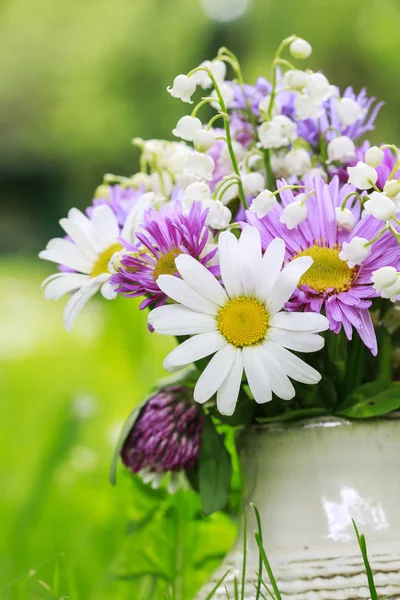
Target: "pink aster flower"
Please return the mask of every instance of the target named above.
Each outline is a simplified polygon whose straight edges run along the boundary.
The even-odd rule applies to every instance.
[[[335,208],[340,207],[345,197],[356,188],[348,184],[339,187],[339,180],[336,176],[328,185],[319,177],[315,179],[306,176],[304,185],[316,191],[307,201],[307,218],[295,228],[290,230],[280,220],[284,207],[295,201],[296,197],[291,190],[282,190],[280,196],[283,204],[277,204],[270,213],[260,220],[253,212],[247,211],[247,222],[259,230],[264,248],[274,239],[278,237],[284,239],[286,246],[286,262],[302,256],[311,256],[314,261],[310,269],[305,273],[286,308],[295,311],[325,312],[333,332],[338,334],[342,327],[348,339],[352,339],[352,328],[356,328],[361,338],[373,355],[377,355],[377,342],[369,310],[371,299],[379,295],[372,286],[371,277],[373,272],[383,266],[393,266],[398,267],[400,263],[399,246],[393,235],[388,232],[372,245],[371,251],[361,265],[351,268],[338,256],[344,242],[348,243],[357,236],[371,241],[382,228],[382,222],[371,216],[361,218],[359,202],[348,203],[347,207],[351,209],[355,224],[353,229],[349,231],[339,226],[336,220]],[[286,185],[286,181],[281,181],[278,186]]]
[[[126,245],[127,251],[119,262],[116,273],[112,278],[112,283],[116,285],[117,292],[124,296],[133,297],[146,296],[140,306],[141,310],[152,304],[158,306],[165,303],[166,297],[156,283],[157,278],[163,274],[178,275],[174,259],[181,254],[187,254],[198,260],[206,266],[216,253],[217,247],[207,248],[209,229],[206,225],[208,209],[203,209],[200,202],[193,203],[188,214],[184,214],[181,202],[177,201],[164,207],[158,212],[152,208],[146,211],[141,229],[136,235],[140,243],[134,246]],[[217,268],[210,265],[209,270],[214,273]]]

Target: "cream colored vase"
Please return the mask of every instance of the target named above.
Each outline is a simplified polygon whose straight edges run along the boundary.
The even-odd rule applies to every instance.
[[[255,427],[243,434],[240,440],[245,503],[254,502],[261,514],[265,549],[276,577],[283,600],[352,600],[370,598],[365,571],[352,524],[352,517],[366,537],[369,556],[380,598],[400,598],[400,421],[398,416],[393,418],[354,422],[333,418],[324,418],[293,424],[284,424]],[[203,600],[225,571],[232,570],[215,596],[216,600],[226,600],[225,584],[233,599],[233,578],[240,575],[243,556],[241,534],[228,557],[198,598]],[[246,600],[255,599],[255,574],[258,569],[258,552],[254,537],[256,525],[252,510],[248,510],[248,564],[246,582]]]

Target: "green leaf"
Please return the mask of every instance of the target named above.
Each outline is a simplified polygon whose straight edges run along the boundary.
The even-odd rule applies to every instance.
[[[116,485],[116,473],[119,456],[125,442],[133,426],[140,415],[143,409],[147,403],[150,397],[148,397],[136,407],[134,409],[130,414],[123,426],[116,445],[114,450],[110,468],[109,476],[109,480],[112,485]]]
[[[343,407],[338,411],[337,415],[352,418],[371,418],[389,413],[400,408],[400,382],[374,381],[376,382],[367,383],[360,386],[355,390],[345,399]]]
[[[257,423],[267,423],[284,422],[305,419],[326,415],[327,413],[324,408],[316,408],[302,409],[285,413],[284,413],[276,417],[266,418],[257,418]]]
[[[328,334],[326,338],[326,343],[327,351],[329,359],[337,369],[338,374],[340,378],[344,377],[346,369],[347,353],[347,348],[348,342],[343,331],[338,334]]]
[[[218,433],[212,420],[209,416],[205,420],[201,438],[201,444],[199,458],[199,488],[202,507],[203,512],[207,515],[223,508],[226,504],[229,497],[232,473],[231,457],[225,446],[223,436]]]
[[[355,531],[358,543],[363,557],[364,564],[366,569],[369,588],[370,590],[371,600],[379,600],[374,581],[372,570],[369,562],[366,544],[365,537],[364,535],[359,533],[358,529],[354,520],[352,519],[353,524]]]

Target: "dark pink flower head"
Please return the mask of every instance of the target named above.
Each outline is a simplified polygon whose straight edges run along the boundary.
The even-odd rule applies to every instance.
[[[309,188],[314,189],[315,193],[307,200],[307,219],[295,228],[290,230],[280,220],[284,207],[296,199],[291,190],[284,190],[280,193],[282,204],[277,204],[270,213],[260,220],[253,212],[247,211],[247,222],[259,230],[264,248],[276,237],[282,238],[286,245],[286,261],[290,261],[299,256],[312,256],[314,263],[302,278],[286,309],[296,311],[325,312],[333,332],[338,333],[343,328],[348,339],[352,339],[352,330],[354,326],[366,345],[375,356],[377,352],[377,342],[369,311],[371,299],[379,295],[373,288],[371,280],[372,272],[383,266],[394,266],[398,269],[400,264],[399,247],[393,235],[388,232],[372,245],[371,252],[361,265],[351,269],[338,257],[343,243],[357,236],[371,241],[382,228],[382,222],[371,216],[360,217],[360,206],[358,202],[348,203],[346,207],[351,208],[355,222],[354,228],[350,231],[338,226],[336,219],[335,208],[340,207],[345,197],[356,188],[348,184],[339,187],[339,180],[336,176],[328,185],[320,178],[305,177],[305,184]],[[286,181],[280,181],[279,187],[286,185]]]
[[[166,297],[157,284],[157,278],[162,274],[178,275],[175,263],[176,256],[183,253],[187,254],[199,260],[206,267],[216,253],[217,248],[213,247],[209,252],[206,247],[209,235],[209,229],[206,225],[208,210],[203,208],[200,202],[194,202],[186,215],[179,200],[165,206],[161,211],[157,211],[152,208],[146,211],[141,229],[137,234],[140,243],[136,246],[128,248],[126,253],[120,261],[117,274],[113,276],[111,282],[117,285],[117,292],[124,296],[133,297],[146,296],[140,306],[141,310],[152,304],[158,306],[165,303]],[[215,274],[216,267],[209,266],[210,270]]]
[[[199,454],[201,433],[203,428],[203,414],[192,398],[192,392],[184,386],[169,386],[155,393],[146,404],[127,437],[122,448],[121,457],[124,465],[134,473],[153,474],[163,475],[167,472],[174,472],[193,469],[197,462]]]

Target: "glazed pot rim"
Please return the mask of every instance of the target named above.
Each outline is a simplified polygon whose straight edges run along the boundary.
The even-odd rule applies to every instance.
[[[335,416],[324,416],[301,419],[290,421],[276,421],[268,423],[261,423],[248,425],[242,428],[240,432],[244,433],[256,430],[269,430],[276,431],[321,428],[328,428],[348,426],[355,426],[365,424],[369,424],[384,421],[389,421],[400,420],[400,409],[387,414],[375,417],[361,419],[352,419]]]

